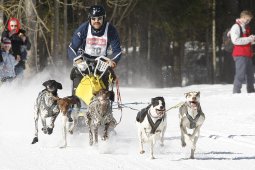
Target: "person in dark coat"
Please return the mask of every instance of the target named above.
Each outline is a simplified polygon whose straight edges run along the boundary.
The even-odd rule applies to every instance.
[[[23,76],[23,72],[25,68],[25,62],[27,58],[27,50],[30,50],[31,46],[29,39],[26,34],[26,31],[20,28],[20,23],[18,19],[16,18],[10,18],[7,25],[8,25],[7,29],[3,31],[1,41],[2,43],[5,38],[6,38],[11,40],[13,56],[17,59],[18,57],[19,62],[15,67],[15,71],[17,76]]]

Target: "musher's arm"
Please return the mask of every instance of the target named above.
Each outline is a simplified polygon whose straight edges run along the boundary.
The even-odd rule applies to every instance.
[[[116,29],[117,28],[115,28],[110,24],[109,23],[109,27],[108,34],[109,44],[111,45],[112,51],[113,52],[111,60],[115,62],[117,64],[121,58],[121,52],[120,41],[118,33]]]
[[[70,44],[69,43],[68,52],[68,57],[70,61],[73,61],[74,58],[77,57],[77,53],[78,49],[82,46],[86,39],[87,35],[88,26],[88,22],[86,22],[82,24],[74,33]]]

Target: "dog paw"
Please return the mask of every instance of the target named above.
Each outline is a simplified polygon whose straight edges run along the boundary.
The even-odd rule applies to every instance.
[[[101,139],[104,141],[106,141],[108,139],[108,135],[104,135]]]
[[[63,144],[65,145],[62,145],[58,148],[63,149],[67,147],[67,144]]]
[[[182,147],[185,147],[186,145],[186,143],[184,142],[182,142]]]
[[[141,153],[139,154],[144,154],[146,152],[143,150],[139,152]]]
[[[30,144],[34,144],[38,142],[38,137],[34,137],[32,143]]]
[[[47,134],[47,129],[45,128],[40,129],[42,130],[44,134]]]
[[[50,136],[52,134],[53,130],[53,128],[47,128],[47,132]]]
[[[69,130],[69,132],[72,136],[73,133],[73,130]]]
[[[68,123],[69,121],[70,123],[74,121],[73,120],[70,116],[68,119]]]
[[[156,158],[153,156],[151,156],[152,161],[154,159]]]

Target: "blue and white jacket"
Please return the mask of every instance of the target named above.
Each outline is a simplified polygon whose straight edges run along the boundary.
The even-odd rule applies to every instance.
[[[84,50],[85,49],[86,41],[88,30],[90,24],[88,21],[80,25],[80,26],[74,33],[70,44],[68,48],[68,56],[69,60],[73,61],[73,59],[79,55],[79,50],[82,49]],[[121,57],[121,53],[120,40],[116,29],[113,25],[109,23],[107,37],[107,48],[108,50],[110,45],[112,49],[112,58],[108,57],[112,60],[117,64]],[[105,23],[103,26],[103,27],[99,32],[91,31],[92,35],[100,37],[104,35],[105,29],[107,24]],[[95,58],[96,57],[90,56],[86,56],[89,57]]]

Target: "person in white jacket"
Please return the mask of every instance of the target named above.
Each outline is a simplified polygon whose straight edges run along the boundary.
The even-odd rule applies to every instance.
[[[240,13],[240,18],[236,19],[236,22],[232,27],[230,31],[231,40],[234,45],[232,55],[235,62],[235,73],[234,82],[233,93],[241,93],[242,84],[246,81],[247,93],[250,93],[255,92],[254,87],[254,76],[252,60],[253,55],[252,48],[251,46],[255,39],[255,36],[251,34],[251,29],[250,31],[249,23],[253,17],[253,14],[249,11],[245,10]]]
[[[0,63],[0,80],[1,82],[10,81],[16,77],[15,70],[15,65],[17,65],[20,59],[21,58],[16,58],[10,53],[11,47],[11,40],[7,39],[5,39],[3,40],[2,49],[2,57],[3,61],[1,62]]]

